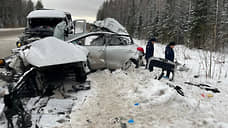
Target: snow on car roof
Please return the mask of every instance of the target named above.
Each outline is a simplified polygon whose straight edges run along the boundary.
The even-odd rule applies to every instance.
[[[121,25],[118,21],[112,18],[107,18],[101,21],[95,21],[94,24],[95,26],[108,29],[110,31],[115,33],[129,35],[129,34],[126,29],[126,28]]]
[[[65,13],[63,11],[57,10],[35,10],[37,11],[33,11],[28,14],[27,18],[62,18],[66,17]]]

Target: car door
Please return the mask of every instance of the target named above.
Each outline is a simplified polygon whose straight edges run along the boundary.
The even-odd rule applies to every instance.
[[[88,35],[79,39],[70,42],[75,43],[76,43],[85,47],[89,50],[88,59],[88,63],[89,67],[93,70],[100,69],[102,69],[106,67],[105,56],[105,44],[104,35],[102,34],[95,34],[97,35],[91,34],[93,35]]]
[[[130,37],[126,36],[114,35],[116,36],[111,36],[107,38],[106,45],[106,63],[108,68],[111,69],[115,69],[122,68],[124,64],[132,58],[136,58],[135,57],[137,54],[137,49],[135,45],[133,43],[132,39]]]

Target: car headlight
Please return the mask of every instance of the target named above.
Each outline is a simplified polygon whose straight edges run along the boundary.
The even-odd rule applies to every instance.
[[[5,60],[4,59],[0,59],[0,67],[4,67],[5,65]]]
[[[19,48],[23,45],[19,42],[17,44],[18,49]]]

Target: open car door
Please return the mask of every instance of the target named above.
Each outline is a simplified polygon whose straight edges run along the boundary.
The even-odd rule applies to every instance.
[[[87,20],[81,19],[77,20],[75,20],[73,21],[74,27],[74,33],[75,35],[79,35],[83,34],[87,32],[86,27],[87,29],[86,24],[87,24],[86,21]]]
[[[78,38],[80,39],[72,40],[71,43],[82,45],[88,49],[89,50],[88,59],[88,66],[93,70],[106,68],[105,51],[106,51],[105,40],[104,34],[90,34],[92,35],[88,35]]]

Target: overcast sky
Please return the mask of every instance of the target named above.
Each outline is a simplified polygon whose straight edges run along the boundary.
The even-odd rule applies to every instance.
[[[85,19],[90,22],[91,22],[95,21],[96,17],[96,14],[99,8],[105,0],[41,0],[45,8],[52,9],[56,9],[66,11],[71,13],[73,18],[76,19],[81,19],[81,18]],[[35,1],[37,0],[32,0]]]

